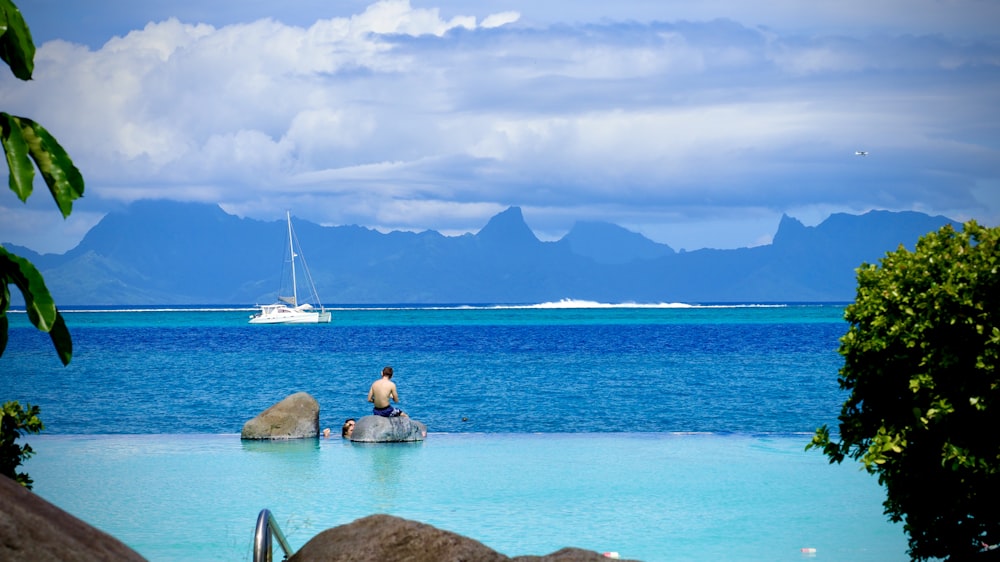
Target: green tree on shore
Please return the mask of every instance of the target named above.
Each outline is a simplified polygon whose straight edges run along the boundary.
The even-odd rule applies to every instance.
[[[23,203],[32,194],[36,165],[64,218],[70,215],[73,201],[82,196],[84,189],[84,179],[65,151],[46,129],[31,119],[0,112],[0,136],[9,170],[9,187]],[[72,341],[67,327],[39,271],[31,262],[0,247],[0,357],[6,348],[9,327],[7,312],[11,303],[10,285],[16,286],[23,296],[28,317],[36,328],[48,334],[63,365],[69,364],[72,354]],[[36,433],[44,428],[38,416],[38,407],[29,405],[26,411],[18,402],[6,402],[0,412],[0,474],[13,478],[30,488],[31,480],[27,475],[16,473],[16,467],[33,453],[28,445],[19,446],[15,443],[21,432]],[[29,30],[18,8],[9,0],[0,0],[0,56],[19,80],[30,81],[34,68],[35,49]]]
[[[4,403],[0,409],[0,475],[6,476],[31,489],[33,481],[27,473],[18,472],[17,467],[25,460],[31,457],[34,453],[29,444],[19,445],[17,441],[23,433],[37,433],[44,428],[39,416],[39,406],[29,406],[26,411],[17,400]]]
[[[1000,542],[1000,332],[1000,228],[985,228],[970,220],[959,233],[949,225],[920,239],[913,253],[902,247],[886,255],[878,265],[863,264],[857,271],[857,298],[844,312],[850,328],[841,339],[839,351],[845,360],[839,376],[840,388],[850,391],[839,417],[839,437],[832,437],[828,426],[820,427],[808,448],[821,448],[833,463],[849,458],[859,461],[886,488],[885,512],[893,522],[903,522],[912,560],[939,558],[953,561],[975,559],[981,551]]]

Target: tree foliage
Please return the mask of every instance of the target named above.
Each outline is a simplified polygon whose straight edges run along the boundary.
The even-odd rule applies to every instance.
[[[46,129],[31,119],[0,112],[0,137],[9,170],[9,187],[23,203],[32,194],[36,166],[64,218],[71,214],[73,201],[83,195],[84,183],[82,176],[65,151]],[[0,357],[8,341],[9,326],[7,314],[11,303],[10,285],[16,286],[23,295],[29,319],[36,328],[48,334],[62,363],[68,365],[72,356],[72,343],[69,331],[39,271],[31,262],[0,247]],[[34,452],[29,445],[18,446],[17,441],[23,432],[36,433],[43,429],[38,406],[30,406],[25,410],[15,401],[4,403],[0,418],[0,474],[10,477],[30,488],[32,480],[24,473],[17,473],[17,467]],[[0,0],[0,56],[19,80],[30,80],[33,72],[35,48],[29,30],[18,8],[9,0]]]
[[[879,265],[864,264],[857,270],[857,298],[844,312],[850,328],[841,339],[839,351],[845,360],[839,376],[840,387],[850,392],[839,417],[839,441],[826,426],[819,428],[809,447],[820,447],[833,463],[849,458],[859,461],[886,488],[885,512],[893,522],[904,522],[911,559],[963,560],[976,555],[984,546],[1000,543],[1000,355],[1000,228],[985,228],[970,220],[959,233],[949,225],[920,239],[913,253],[902,247],[886,255]]]
[[[31,489],[33,480],[26,474],[17,472],[17,468],[23,460],[30,458],[34,453],[30,445],[26,444],[22,446],[17,444],[17,440],[24,433],[37,433],[44,429],[43,424],[38,416],[40,407],[29,405],[26,411],[17,401],[5,402],[0,410],[0,475],[6,476]]]

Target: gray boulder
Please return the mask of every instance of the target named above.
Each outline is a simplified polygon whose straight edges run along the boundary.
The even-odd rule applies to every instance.
[[[0,560],[11,562],[42,562],[129,561],[146,561],[143,557],[115,538],[86,523],[36,495],[13,480],[0,475],[0,542]]]
[[[426,426],[420,422],[404,416],[388,417],[369,415],[358,419],[350,440],[354,442],[372,443],[393,442],[405,442],[422,441],[426,436]]]
[[[312,538],[290,558],[288,562],[383,562],[389,560],[405,560],[411,562],[467,561],[489,562],[606,562],[608,558],[596,552],[573,548],[565,548],[548,555],[508,557],[475,540],[449,531],[441,530],[427,524],[383,514],[377,514],[362,518],[348,524],[326,530]]]
[[[319,436],[319,404],[312,396],[304,392],[300,392],[291,395],[270,407],[244,424],[241,433],[241,439],[264,440],[315,438]]]

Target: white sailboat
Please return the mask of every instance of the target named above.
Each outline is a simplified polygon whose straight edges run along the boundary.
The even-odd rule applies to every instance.
[[[287,226],[291,268],[291,280],[292,296],[278,296],[278,302],[267,305],[260,305],[260,311],[250,317],[249,324],[294,324],[327,323],[331,322],[331,312],[326,310],[320,302],[319,297],[301,251],[296,253],[297,240],[293,231],[289,211],[286,211]],[[301,258],[304,273],[311,292],[307,301],[299,305],[299,300],[295,266],[296,258]],[[316,309],[308,300],[313,300],[320,309]]]

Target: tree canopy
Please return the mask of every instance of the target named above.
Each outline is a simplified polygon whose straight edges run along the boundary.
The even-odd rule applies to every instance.
[[[920,238],[913,253],[902,247],[885,255],[879,265],[863,264],[857,271],[857,298],[844,312],[850,328],[841,339],[839,351],[845,360],[838,379],[841,388],[850,392],[839,415],[839,435],[833,435],[827,426],[818,429],[809,447],[819,447],[834,463],[849,458],[859,461],[886,488],[885,512],[893,522],[904,522],[911,559],[963,560],[1000,541],[1000,404],[1000,249],[1000,228],[985,228],[970,220],[960,233],[950,226]]]

